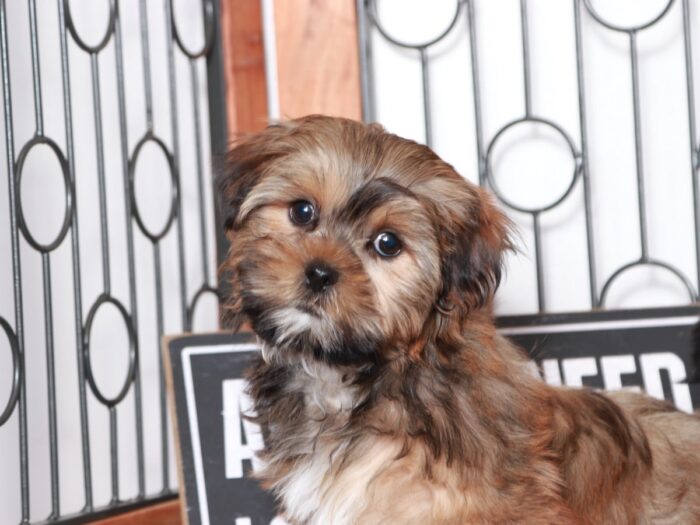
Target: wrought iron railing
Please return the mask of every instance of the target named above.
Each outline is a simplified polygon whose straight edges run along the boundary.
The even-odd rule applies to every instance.
[[[176,477],[171,470],[171,447],[160,346],[164,332],[192,331],[197,306],[205,295],[216,296],[215,241],[209,154],[223,151],[226,140],[217,1],[192,0],[183,9],[200,10],[205,27],[202,47],[190,50],[171,0],[158,3],[141,0],[127,21],[139,24],[128,27],[123,14],[133,7],[120,0],[109,0],[107,28],[97,43],[89,43],[76,25],[76,8],[89,9],[95,5],[57,0],[56,18],[52,20],[48,3],[29,0],[25,3],[0,1],[0,47],[6,164],[0,195],[7,212],[0,220],[0,256],[11,275],[1,284],[5,295],[0,301],[0,349],[11,363],[10,388],[0,414],[0,486],[8,494],[0,506],[0,523],[80,522],[176,495]],[[56,157],[63,187],[60,195],[51,195],[49,208],[62,199],[64,203],[56,234],[46,241],[33,227],[47,216],[28,217],[26,195],[40,194],[42,188],[25,183],[28,161],[40,148]],[[110,345],[96,348],[94,329],[97,316],[109,307],[124,324],[126,348],[117,349],[127,361],[122,385],[106,390],[95,371],[95,363],[109,358]],[[166,197],[166,218],[157,228],[146,216],[158,195],[138,195],[138,178],[156,174],[137,169],[146,150],[163,157],[168,187],[158,188]],[[58,49],[60,82],[45,74],[47,45]],[[62,418],[76,404],[79,432],[69,438],[61,430]],[[108,469],[96,469],[95,444],[107,435]],[[47,92],[60,93],[62,125],[47,127],[48,117],[57,122],[56,108],[46,103]],[[11,76],[31,69],[31,96],[25,96]],[[34,129],[28,141],[19,139],[17,125],[34,113]],[[76,84],[87,77],[75,69],[77,63],[88,64],[89,89],[78,99]],[[61,440],[78,438],[78,457],[63,458]],[[156,34],[165,38],[154,45],[154,20],[149,21],[149,9],[163,13]],[[73,369],[78,383],[69,389],[57,369]],[[94,137],[94,171],[81,161]],[[29,34],[30,63],[22,63],[23,32]],[[152,435],[144,425],[157,418],[160,435]],[[142,90],[131,74],[140,59]],[[47,418],[46,435],[29,422]],[[95,497],[96,485],[108,487],[108,499]],[[72,337],[64,333],[63,320],[72,317]],[[92,128],[75,116],[88,113],[91,108]],[[39,283],[40,309],[28,308],[36,302],[34,283]],[[216,326],[216,307],[208,310],[209,323]],[[25,10],[29,29],[20,27],[21,10]],[[145,121],[142,131],[134,133],[134,119]],[[154,88],[156,70],[166,72]],[[126,451],[120,441],[124,438],[134,446]],[[38,170],[42,181],[55,174]],[[140,45],[141,55],[124,51]],[[48,445],[48,462],[40,465],[44,452]],[[145,358],[159,366],[144,367]],[[32,262],[38,253],[40,270]],[[62,491],[71,491],[71,498],[63,498]],[[107,432],[95,428],[106,422]],[[62,505],[67,500],[82,504]]]
[[[662,269],[677,278],[690,303],[698,300],[697,284],[700,279],[700,198],[697,173],[699,148],[696,127],[691,6],[690,0],[668,0],[650,20],[626,26],[611,22],[601,15],[592,0],[569,0],[573,13],[570,33],[575,40],[575,52],[571,58],[575,63],[578,129],[541,115],[533,101],[533,76],[529,9],[533,7],[529,0],[519,0],[520,41],[523,112],[502,123],[490,137],[484,130],[483,93],[487,88],[481,74],[483,49],[477,15],[489,0],[455,0],[452,18],[442,31],[419,42],[403,41],[392,34],[379,12],[383,0],[357,0],[364,110],[364,119],[377,120],[377,73],[374,56],[378,42],[409,55],[419,64],[422,105],[423,141],[434,147],[435,129],[446,124],[437,121],[433,106],[436,99],[435,90],[441,87],[430,77],[436,54],[446,54],[447,40],[460,31],[467,36],[469,63],[462,66],[469,69],[473,120],[468,121],[476,141],[477,163],[473,168],[480,183],[488,186],[508,211],[529,216],[533,236],[530,248],[533,253],[538,312],[551,311],[547,299],[545,251],[542,229],[543,217],[553,210],[560,210],[574,198],[579,186],[585,217],[585,243],[589,308],[594,309],[606,307],[611,286],[630,270],[641,267]],[[646,189],[649,179],[642,141],[642,123],[647,116],[640,94],[640,69],[639,38],[673,17],[683,18],[676,34],[682,31],[685,86],[688,108],[687,128],[683,132],[689,141],[691,154],[687,161],[687,175],[692,185],[692,195],[688,195],[688,204],[692,200],[693,217],[692,236],[687,239],[688,245],[693,244],[695,272],[691,273],[664,257],[652,255],[648,227],[651,220]],[[610,271],[601,272],[598,251],[591,185],[596,176],[590,160],[589,141],[595,131],[590,129],[589,112],[592,102],[586,90],[586,76],[594,67],[585,63],[582,22],[584,18],[590,27],[624,36],[631,77],[627,103],[632,108],[633,122],[634,160],[639,256],[629,256],[627,262]],[[493,153],[504,137],[516,129],[533,125],[558,137],[572,158],[571,167],[564,190],[549,202],[529,206],[513,201],[499,184],[493,163]],[[516,10],[516,2],[499,3],[501,10]],[[675,153],[685,155],[685,143]],[[540,3],[538,8],[549,9]]]

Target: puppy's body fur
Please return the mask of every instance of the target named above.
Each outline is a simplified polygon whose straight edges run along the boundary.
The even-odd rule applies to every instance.
[[[640,395],[551,388],[533,376],[521,352],[494,331],[490,303],[499,279],[502,251],[509,249],[507,222],[481,190],[466,182],[427,148],[384,132],[381,128],[328,117],[310,117],[269,129],[234,149],[222,192],[230,209],[227,222],[231,247],[228,265],[233,274],[229,309],[234,325],[247,319],[264,341],[263,355],[250,375],[250,391],[258,419],[266,433],[262,479],[278,496],[282,510],[292,523],[313,525],[380,524],[700,524],[700,419],[677,411],[667,404]],[[338,283],[320,293],[311,294],[304,283],[304,267],[319,259],[339,271]],[[402,253],[390,259],[377,257],[368,244],[379,231],[394,231],[403,241]],[[317,210],[316,222],[302,228],[289,222],[288,207],[299,200],[312,202]]]

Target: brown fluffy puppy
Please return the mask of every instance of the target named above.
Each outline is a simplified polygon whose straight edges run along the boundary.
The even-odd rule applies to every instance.
[[[523,355],[495,331],[490,305],[499,280],[503,253],[510,248],[508,223],[483,190],[467,182],[427,147],[385,132],[380,126],[327,117],[311,116],[272,127],[233,148],[221,189],[228,211],[225,227],[232,245],[227,264],[233,275],[228,310],[233,326],[247,320],[265,344],[261,359],[250,375],[250,395],[266,436],[261,477],[277,495],[284,514],[294,524],[334,525],[359,524],[685,524],[700,523],[700,418],[682,414],[667,404],[639,395],[550,388],[530,374]]]

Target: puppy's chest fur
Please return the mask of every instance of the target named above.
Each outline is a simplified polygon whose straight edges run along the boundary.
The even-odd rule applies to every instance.
[[[367,484],[362,481],[375,477],[390,458],[397,453],[397,449],[379,439],[363,437],[361,443],[357,442],[357,436],[347,430],[352,409],[360,402],[358,388],[350,383],[341,371],[320,363],[303,361],[290,372],[284,390],[288,391],[288,399],[296,399],[298,419],[293,420],[280,413],[285,420],[267,422],[274,434],[265,455],[267,466],[261,475],[271,480],[270,485],[279,496],[286,515],[293,523],[314,524],[357,524],[360,511],[365,505]],[[365,453],[353,460],[352,465],[341,467],[351,448],[362,447]]]
[[[251,392],[260,421],[268,431],[263,459],[265,467],[258,475],[265,480],[265,486],[275,492],[287,518],[292,524],[326,525],[439,523],[445,525],[463,523],[463,518],[477,511],[478,501],[499,501],[494,484],[474,482],[491,476],[492,469],[481,467],[461,471],[459,477],[444,458],[435,458],[425,440],[425,434],[431,431],[465,445],[468,441],[457,430],[471,424],[454,410],[451,418],[438,416],[436,412],[451,406],[446,398],[441,406],[433,397],[426,385],[416,386],[416,394],[430,398],[436,423],[442,425],[440,430],[416,425],[403,403],[389,394],[372,400],[370,409],[365,409],[370,394],[366,387],[357,386],[342,370],[314,362],[300,362],[294,366],[259,365],[251,378]],[[471,425],[479,426],[475,414]],[[475,430],[485,435],[486,429]]]
[[[311,362],[303,361],[297,370],[290,384],[290,389],[302,392],[304,396],[306,416],[312,419],[318,419],[317,415],[331,420],[338,424],[345,421],[351,410],[357,403],[358,392],[356,387],[350,383],[347,377],[339,370],[318,362]]]

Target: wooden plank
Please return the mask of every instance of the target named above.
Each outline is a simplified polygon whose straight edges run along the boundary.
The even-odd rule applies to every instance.
[[[180,430],[177,417],[173,384],[172,365],[168,349],[170,341],[178,337],[177,335],[164,335],[161,340],[161,358],[163,362],[164,374],[166,385],[166,389],[168,409],[174,438],[174,447],[178,478],[179,496],[179,502],[178,507],[180,514],[180,520],[177,525],[189,525],[187,513],[188,506],[185,491],[185,480],[182,465],[181,443]]]
[[[319,113],[361,120],[361,98],[355,0],[275,0],[274,11],[276,34],[280,109],[282,118],[293,118],[312,113]]]
[[[181,511],[180,502],[176,500],[168,502],[154,505],[117,516],[92,522],[97,525],[182,525]]]
[[[261,130],[267,125],[268,116],[262,22],[260,0],[221,0],[222,41],[226,79],[226,92],[229,134],[231,140],[239,136]]]

